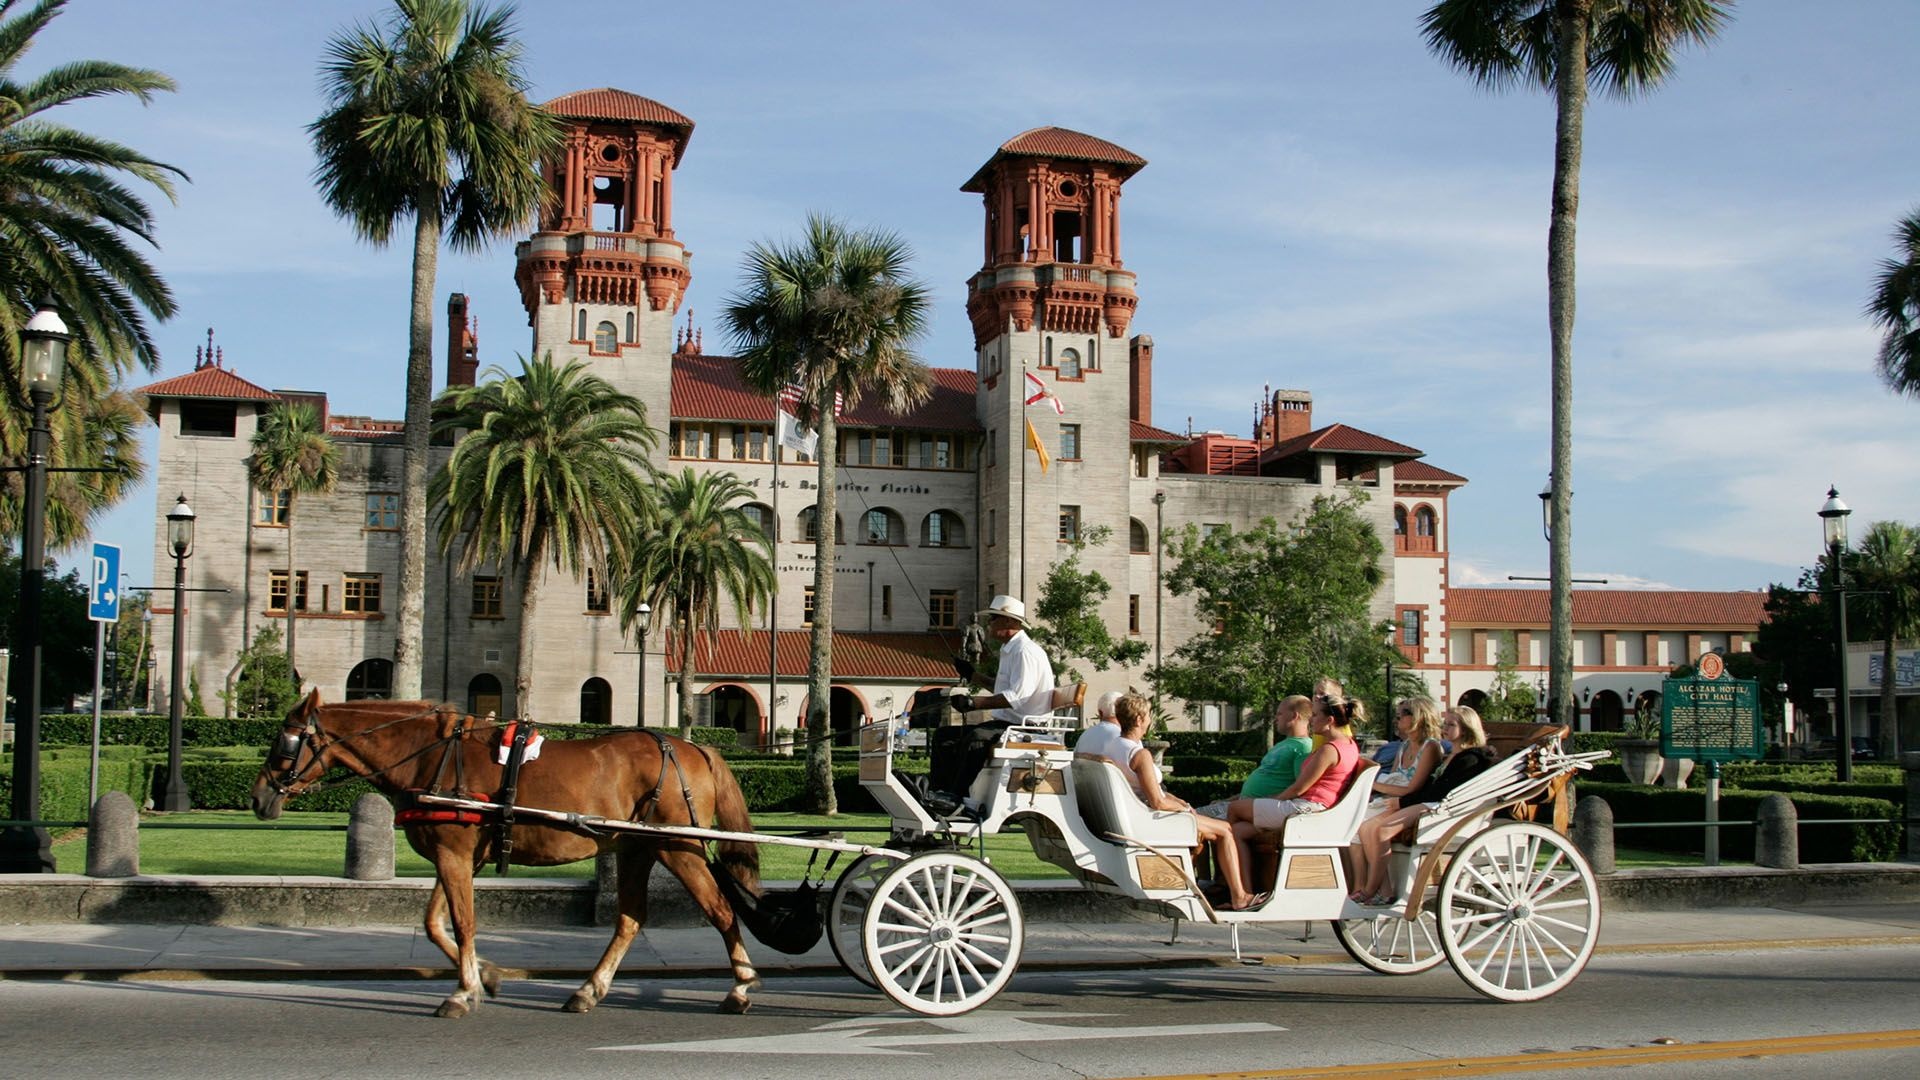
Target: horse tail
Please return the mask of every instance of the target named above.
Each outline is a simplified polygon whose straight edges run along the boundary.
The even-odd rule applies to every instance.
[[[745,797],[725,760],[720,755],[701,748],[713,777],[715,824],[717,829],[734,832],[751,833],[753,829]],[[718,862],[753,896],[761,894],[759,844],[747,841],[723,840],[717,842]]]

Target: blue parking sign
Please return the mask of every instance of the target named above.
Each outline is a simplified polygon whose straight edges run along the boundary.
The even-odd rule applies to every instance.
[[[92,549],[89,595],[89,619],[103,622],[114,622],[118,620],[120,598],[118,588],[120,550],[118,546],[95,543]]]

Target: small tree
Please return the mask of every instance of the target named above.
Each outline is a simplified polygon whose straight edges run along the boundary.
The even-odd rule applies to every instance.
[[[1054,563],[1042,585],[1035,612],[1037,623],[1030,634],[1047,652],[1057,675],[1078,681],[1079,674],[1066,663],[1077,657],[1091,662],[1095,670],[1105,670],[1113,664],[1132,665],[1146,657],[1147,642],[1123,637],[1117,641],[1098,612],[1102,603],[1112,592],[1112,586],[1099,572],[1081,567],[1080,556],[1087,549],[1107,542],[1113,531],[1105,526],[1087,529],[1080,540],[1073,542],[1066,557]]]
[[[285,717],[299,701],[301,695],[292,680],[292,672],[277,625],[266,624],[257,632],[253,641],[239,655],[239,672],[230,691],[218,692],[229,714],[238,717]]]
[[[1483,720],[1491,722],[1534,722],[1537,718],[1537,699],[1534,689],[1523,682],[1516,671],[1517,640],[1512,631],[1502,633],[1498,646],[1494,680],[1488,691],[1487,699],[1481,710]]]

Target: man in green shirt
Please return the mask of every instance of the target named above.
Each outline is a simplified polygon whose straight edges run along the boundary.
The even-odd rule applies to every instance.
[[[1244,781],[1240,793],[1241,798],[1269,798],[1293,785],[1297,777],[1299,765],[1312,751],[1312,743],[1308,735],[1312,701],[1304,695],[1293,695],[1283,700],[1277,709],[1274,718],[1275,733],[1279,740]]]

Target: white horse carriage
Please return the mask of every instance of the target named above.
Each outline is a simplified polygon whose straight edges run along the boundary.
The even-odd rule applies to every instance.
[[[1596,945],[1601,907],[1594,874],[1584,857],[1559,831],[1530,821],[1502,819],[1500,811],[1533,806],[1562,790],[1568,777],[1607,754],[1563,752],[1557,731],[1519,747],[1455,791],[1395,848],[1390,879],[1402,900],[1388,908],[1351,902],[1343,854],[1362,820],[1376,766],[1363,762],[1334,807],[1287,821],[1271,881],[1255,880],[1272,897],[1256,911],[1214,909],[1194,876],[1196,827],[1192,814],[1149,811],[1112,762],[1072,755],[1073,732],[1042,716],[1006,729],[958,815],[936,818],[894,773],[895,732],[883,721],[860,732],[860,782],[893,819],[891,850],[863,856],[839,877],[829,898],[827,932],[836,955],[849,971],[909,1010],[932,1015],[962,1014],[989,1002],[1009,983],[1021,959],[1024,924],[1017,894],[981,853],[983,837],[1013,826],[1025,834],[1039,858],[1064,869],[1094,892],[1122,897],[1174,919],[1226,925],[1238,956],[1241,926],[1325,918],[1352,957],[1375,972],[1400,975],[1425,971],[1445,959],[1474,990],[1503,1001],[1541,1000],[1563,988],[1583,969]]]

